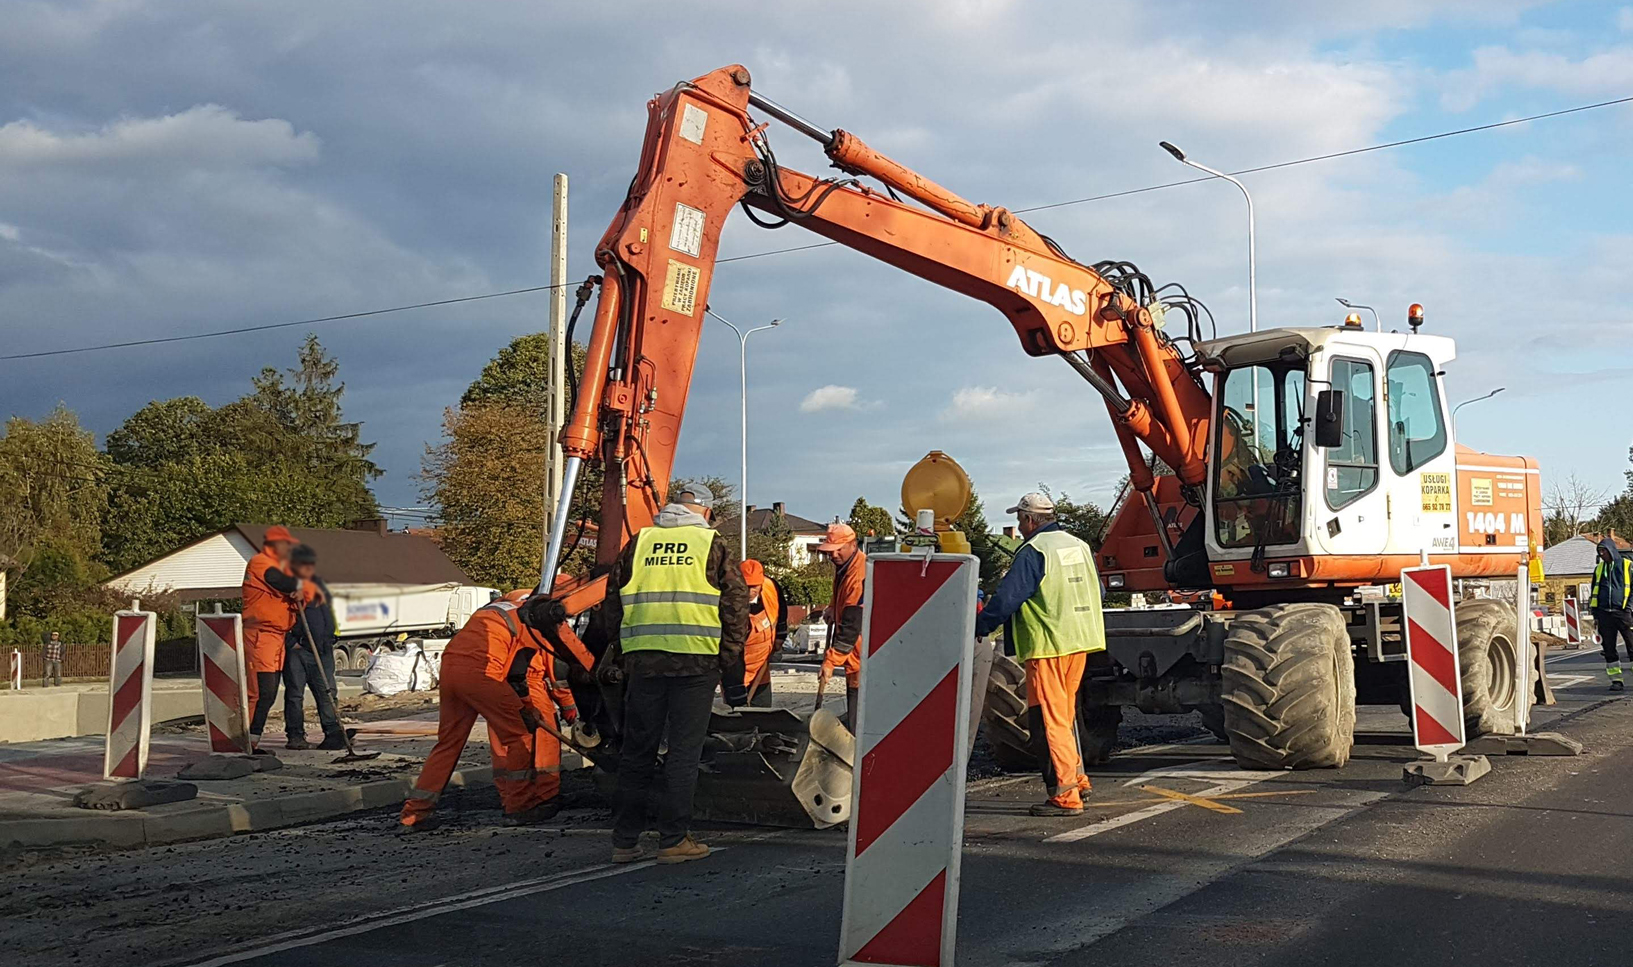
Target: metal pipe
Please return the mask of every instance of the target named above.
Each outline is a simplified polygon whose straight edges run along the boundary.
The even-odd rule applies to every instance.
[[[1158,538],[1164,549],[1166,558],[1172,561],[1174,554],[1174,548],[1167,532],[1167,527],[1161,513],[1160,507],[1151,490],[1147,489],[1140,491],[1153,522]]]
[[[1060,353],[1061,357],[1095,389],[1102,395],[1119,416],[1127,415],[1132,405],[1131,401],[1122,395],[1110,381],[1092,368],[1090,364],[1075,353]]]
[[[832,132],[823,130],[795,113],[783,107],[764,95],[751,91],[749,97],[750,105],[758,108],[787,125],[826,146],[833,140]]]
[[[547,593],[553,588],[555,575],[558,569],[565,531],[578,476],[583,462],[581,456],[568,456],[564,465],[562,486],[552,525],[539,585],[534,593]]]

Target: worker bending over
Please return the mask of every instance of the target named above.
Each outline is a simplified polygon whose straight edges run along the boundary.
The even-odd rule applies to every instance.
[[[860,684],[864,586],[866,569],[866,555],[860,549],[855,532],[848,524],[834,522],[828,526],[825,540],[814,549],[829,556],[834,566],[833,584],[826,616],[829,626],[829,642],[819,677],[824,686],[838,668],[844,667],[846,679],[846,708],[844,720],[846,727],[854,732],[858,693]]]
[[[1633,613],[1629,609],[1630,596],[1633,592],[1633,559],[1620,551],[1613,538],[1607,536],[1600,541],[1597,550],[1597,560],[1593,574],[1589,604],[1601,638],[1602,655],[1606,663],[1606,670],[1612,691],[1624,691],[1623,671],[1617,651],[1618,634],[1622,636],[1631,663],[1633,663]]]
[[[609,595],[601,610],[603,628],[624,671],[624,728],[614,813],[613,862],[630,863],[640,858],[639,837],[646,827],[648,793],[657,770],[660,745],[667,741],[658,825],[658,863],[679,863],[708,856],[709,849],[689,835],[692,805],[715,689],[719,685],[729,706],[740,707],[747,703],[743,651],[749,630],[748,592],[726,545],[711,527],[708,505],[714,497],[703,487],[695,486],[675,495],[657,516],[654,526],[644,527],[622,553],[611,576]]]
[[[1100,584],[1089,545],[1059,528],[1052,499],[1034,491],[1005,512],[1016,514],[1021,532],[1026,538],[997,589],[977,615],[976,634],[984,637],[1008,621],[1008,635],[1018,659],[1024,663],[1031,738],[1049,798],[1029,811],[1036,816],[1076,816],[1083,811],[1082,795],[1090,790],[1076,731],[1077,696],[1088,661],[1107,661]]]
[[[553,757],[532,734],[553,724],[556,709],[540,674],[530,670],[543,651],[561,655],[568,649],[588,665],[588,655],[561,623],[566,615],[560,604],[521,590],[478,609],[445,648],[440,669],[438,738],[403,806],[400,821],[404,831],[430,828],[436,801],[450,779],[478,716],[485,720],[494,757],[494,781],[507,816],[517,825],[552,819],[559,808],[559,747],[551,746]],[[576,710],[570,704],[560,710],[569,721],[576,719]]]
[[[769,664],[773,654],[780,649],[788,634],[787,614],[777,584],[766,575],[762,563],[749,558],[741,563],[740,568],[748,591],[750,629],[744,651],[745,685],[748,690],[748,704],[753,707],[773,707]]]
[[[261,551],[248,561],[241,589],[247,700],[251,710],[250,736],[252,750],[258,751],[267,716],[276,700],[284,662],[286,637],[296,624],[296,606],[303,596],[301,582],[289,572],[289,555],[296,542],[291,532],[283,525],[273,525],[266,530]]]

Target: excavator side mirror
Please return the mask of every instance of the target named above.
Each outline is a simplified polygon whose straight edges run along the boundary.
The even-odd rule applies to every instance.
[[[1343,441],[1343,425],[1344,391],[1328,389],[1320,391],[1317,396],[1315,411],[1315,441],[1317,446],[1323,448],[1338,447]]]

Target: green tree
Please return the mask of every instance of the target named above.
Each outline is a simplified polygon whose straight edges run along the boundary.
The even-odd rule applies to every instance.
[[[1011,557],[994,539],[984,514],[984,505],[979,495],[972,486],[970,501],[964,512],[958,519],[955,526],[965,534],[971,545],[972,551],[980,562],[979,572],[981,588],[989,593],[993,593],[1007,568]]]
[[[554,510],[543,507],[544,469],[550,443],[545,410],[548,396],[547,333],[531,333],[517,337],[495,355],[462,395],[460,405],[445,412],[443,441],[427,448],[420,476],[423,496],[438,508],[439,539],[448,555],[480,582],[505,589],[535,584],[542,558],[545,527]],[[561,565],[566,573],[583,574],[595,559],[592,547],[574,539],[588,531],[588,523],[598,521],[603,478],[600,463],[589,463],[582,469],[572,502],[573,511],[565,540],[569,551]],[[582,374],[584,350],[576,344],[571,349],[575,373]]]
[[[311,337],[300,350],[299,365],[286,375],[264,369],[247,396],[214,409],[194,396],[149,403],[107,436],[107,456],[111,463],[109,509],[102,535],[102,558],[114,571],[126,570],[186,543],[237,522],[276,522],[299,526],[338,527],[378,512],[368,481],[380,473],[369,457],[374,445],[360,442],[360,424],[345,422],[339,401],[344,387],[335,381],[339,367]]]
[[[870,536],[885,538],[894,536],[896,532],[895,522],[890,513],[885,508],[870,504],[865,497],[858,497],[853,503],[849,513],[848,522],[861,540],[865,540]]]
[[[18,575],[26,573],[39,549],[48,546],[73,557],[82,567],[91,564],[101,544],[101,523],[107,501],[107,462],[97,451],[91,434],[79,426],[76,415],[60,405],[41,422],[15,416],[8,420],[0,437],[0,563]]]
[[[1040,490],[1054,501],[1056,518],[1062,529],[1084,541],[1098,551],[1108,520],[1107,516],[1098,505],[1090,502],[1076,503],[1064,491],[1057,496],[1045,485],[1040,484]]]

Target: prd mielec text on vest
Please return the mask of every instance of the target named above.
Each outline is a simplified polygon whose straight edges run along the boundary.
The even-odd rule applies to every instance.
[[[644,558],[643,565],[648,567],[655,566],[682,566],[695,564],[696,560],[693,556],[687,555],[688,543],[684,542],[660,542],[653,545],[653,555]]]

